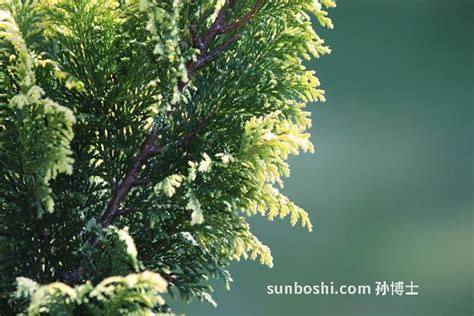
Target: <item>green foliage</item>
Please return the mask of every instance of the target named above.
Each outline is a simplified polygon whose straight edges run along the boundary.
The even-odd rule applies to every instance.
[[[270,267],[274,265],[270,250],[251,231],[246,218],[258,214],[273,220],[278,217],[312,230],[308,214],[278,191],[289,174],[288,156],[314,150],[306,130],[311,126],[310,113],[303,110],[306,103],[325,100],[314,71],[306,69],[304,61],[331,52],[313,29],[311,17],[327,28],[333,27],[325,9],[336,6],[331,0],[209,0],[203,1],[151,0],[0,0],[0,310],[7,315],[21,312],[32,315],[152,315],[168,309],[160,295],[167,290],[173,298],[179,293],[183,300],[200,299],[215,305],[208,278],[221,278],[229,285],[232,280],[227,269],[230,261],[250,258]]]
[[[137,257],[137,250],[132,238],[128,233],[127,229],[120,230],[114,226],[109,226],[102,237],[101,242],[104,250],[92,253],[91,264],[91,269],[94,269],[94,273],[93,280],[98,282],[107,277],[113,275],[125,275],[132,272],[138,272],[141,265],[140,264]]]

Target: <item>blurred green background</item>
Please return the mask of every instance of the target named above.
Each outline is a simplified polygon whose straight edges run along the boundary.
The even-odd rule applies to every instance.
[[[275,266],[272,270],[250,261],[232,264],[234,281],[230,292],[217,282],[215,297],[219,304],[217,308],[201,302],[175,306],[175,311],[194,315],[473,315],[473,136],[474,40],[474,0],[339,0],[337,9],[331,11],[336,29],[330,32],[318,30],[333,50],[333,54],[312,64],[327,91],[327,103],[309,105],[313,115],[312,139],[319,149],[315,155],[303,155],[291,160],[292,176],[286,182],[285,193],[309,212],[316,229],[311,235],[300,228],[292,228],[286,220],[269,223],[262,218],[252,218],[253,230],[261,240],[272,248]],[[268,284],[317,284],[322,281],[349,284],[371,284],[376,280],[413,281],[420,286],[418,296],[320,296],[316,295],[270,296],[265,293]]]

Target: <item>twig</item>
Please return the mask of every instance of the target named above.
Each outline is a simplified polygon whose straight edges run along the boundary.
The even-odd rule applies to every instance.
[[[128,194],[136,182],[142,168],[149,159],[158,155],[163,151],[163,147],[157,147],[156,142],[160,133],[160,128],[155,124],[143,142],[132,166],[128,170],[125,176],[114,191],[112,198],[109,202],[105,212],[100,219],[99,222],[104,228],[110,225],[118,214],[117,214],[123,200]]]
[[[149,186],[147,185],[151,184],[151,180],[149,179],[138,179],[131,185],[136,186]]]
[[[251,20],[264,4],[264,0],[257,0],[249,12],[248,12],[239,20],[235,21],[228,25],[226,27],[223,32],[225,33],[228,32],[232,32],[243,27],[244,26]]]
[[[196,62],[191,62],[188,66],[188,77],[192,76],[193,73],[198,69],[203,66],[207,63],[213,60],[217,57],[224,51],[232,44],[238,40],[240,38],[241,34],[237,33],[232,36],[219,46],[217,48],[210,52],[201,56],[200,57]]]

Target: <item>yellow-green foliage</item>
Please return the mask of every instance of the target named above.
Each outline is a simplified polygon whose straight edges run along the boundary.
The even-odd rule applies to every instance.
[[[73,161],[69,144],[73,136],[72,126],[75,121],[72,111],[65,107],[59,105],[50,99],[44,97],[44,90],[37,85],[34,70],[35,58],[28,50],[16,23],[8,12],[0,10],[0,42],[7,48],[6,44],[11,44],[12,49],[8,62],[0,62],[1,72],[12,77],[14,81],[15,89],[11,86],[6,88],[5,95],[12,95],[4,104],[0,98],[0,134],[4,134],[3,139],[11,136],[11,141],[4,143],[0,157],[6,163],[14,157],[20,158],[11,165],[7,165],[4,170],[10,169],[3,176],[7,178],[0,181],[15,182],[21,177],[26,177],[27,183],[20,189],[29,191],[34,197],[31,206],[36,208],[39,215],[53,210],[53,202],[49,185],[49,181],[61,173],[71,174]],[[19,176],[19,169],[23,174]]]
[[[25,315],[31,316],[48,315],[74,315],[80,312],[97,316],[130,315],[141,315],[145,316],[158,315],[154,311],[154,307],[165,303],[161,295],[167,291],[168,283],[158,274],[146,271],[142,273],[111,277],[105,279],[95,286],[88,283],[73,288],[63,283],[57,282],[41,286],[29,279],[23,278],[17,278],[18,289],[15,295],[19,298],[26,299],[31,301]]]
[[[286,161],[290,154],[298,154],[300,150],[307,152],[313,152],[313,146],[309,140],[309,134],[303,132],[307,126],[303,124],[298,124],[287,119],[280,110],[261,118],[253,118],[246,123],[242,148],[240,152],[243,169],[248,170],[248,194],[244,197],[243,209],[251,214],[259,213],[268,216],[269,220],[273,220],[277,215],[282,218],[291,215],[291,224],[295,225],[300,218],[302,225],[311,231],[312,227],[306,212],[292,203],[273,186],[274,182],[283,187],[282,176],[289,176],[289,167]]]
[[[235,238],[233,248],[233,255],[232,259],[239,261],[241,258],[255,260],[259,258],[260,263],[269,267],[273,267],[273,258],[270,251],[269,247],[264,245],[259,241],[257,237],[250,233],[250,228],[248,224],[243,224],[245,230]]]

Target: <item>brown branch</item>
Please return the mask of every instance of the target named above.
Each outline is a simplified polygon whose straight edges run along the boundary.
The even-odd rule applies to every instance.
[[[136,186],[149,186],[147,185],[151,184],[151,180],[149,179],[138,179],[131,185]]]
[[[108,204],[106,210],[98,222],[104,227],[106,227],[110,225],[118,214],[122,202],[135,184],[142,169],[142,168],[150,158],[154,157],[163,151],[163,147],[157,147],[156,142],[160,133],[160,128],[156,125],[154,125],[151,130],[142,143],[139,152],[135,158],[135,162],[133,164],[128,170],[125,176],[114,191],[111,199]]]
[[[196,41],[198,44],[197,48],[201,49],[201,53],[206,50],[215,38],[220,34],[222,34],[225,28],[225,12],[230,2],[226,1],[219,11],[215,20],[209,28],[202,37],[198,37]]]
[[[233,35],[216,48],[210,52],[206,53],[205,52],[210,45],[216,38],[218,36],[227,33],[231,33],[245,26],[256,14],[263,5],[265,0],[257,0],[250,10],[241,19],[228,23],[225,22],[225,12],[227,8],[233,7],[235,0],[227,0],[219,11],[215,20],[202,37],[198,34],[196,22],[194,20],[191,26],[192,42],[195,48],[199,48],[201,52],[196,61],[189,62],[187,66],[188,72],[188,77],[191,77],[194,72],[201,67],[213,60],[220,55],[232,44],[240,38],[241,34],[238,33]],[[180,81],[179,88],[181,92],[187,84]]]
[[[223,32],[225,33],[234,31],[241,28],[247,24],[256,14],[261,8],[266,0],[257,0],[249,12],[248,12],[240,19],[231,23],[224,28]]]
[[[195,38],[193,42],[197,44],[195,47],[200,49],[202,53],[206,49],[207,49],[217,36],[222,34],[229,33],[241,28],[247,24],[256,14],[264,4],[265,0],[257,0],[249,11],[240,19],[229,23],[225,23],[225,11],[229,8],[233,7],[235,3],[235,0],[227,0],[221,8],[218,13],[216,19],[210,27],[204,34],[202,37],[196,36],[197,32],[197,27],[195,23],[192,26],[192,32]]]
[[[241,35],[237,33],[228,39],[214,50],[206,54],[201,55],[198,59],[197,61],[189,63],[187,67],[188,69],[188,77],[191,77],[194,72],[201,67],[210,62],[216,58],[224,52],[228,47],[239,39]]]
[[[155,124],[145,138],[140,147],[139,153],[135,156],[133,164],[130,166],[122,180],[117,184],[113,191],[112,197],[109,202],[105,211],[99,220],[99,224],[104,228],[112,224],[115,219],[119,216],[129,212],[122,208],[123,202],[134,186],[140,185],[142,181],[138,179],[143,168],[150,159],[164,152],[164,146],[157,146],[157,141],[162,132],[163,126],[159,126]],[[235,0],[227,0],[223,7],[219,11],[216,19],[202,37],[198,36],[196,23],[191,26],[193,37],[193,44],[197,45],[201,52],[196,61],[187,65],[187,70],[190,77],[201,67],[213,60],[221,54],[233,43],[238,40],[241,34],[235,34],[228,39],[212,51],[207,53],[204,52],[216,38],[219,35],[226,33],[232,32],[242,27],[251,20],[256,13],[263,4],[264,0],[256,0],[256,2],[249,12],[242,19],[228,23],[225,22],[225,11],[234,5]],[[64,275],[64,280],[69,284],[73,285],[80,281],[85,272],[86,257],[73,270]],[[99,246],[100,242],[97,236],[92,236],[89,240],[89,244],[95,248]],[[177,143],[182,144],[186,143],[193,137],[195,132],[183,136]],[[178,88],[181,93],[186,86],[187,82],[178,82]],[[173,108],[164,114],[167,116],[171,115]],[[202,129],[204,124],[202,121],[198,129]]]

